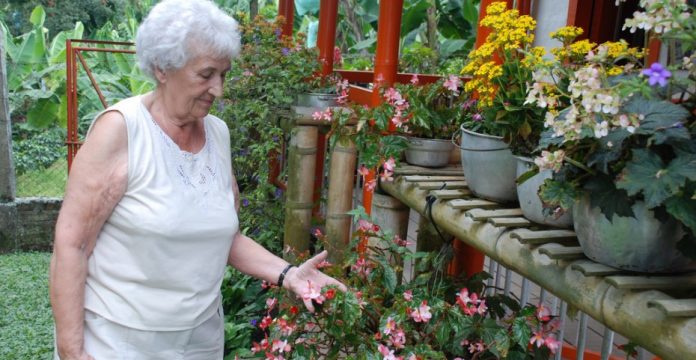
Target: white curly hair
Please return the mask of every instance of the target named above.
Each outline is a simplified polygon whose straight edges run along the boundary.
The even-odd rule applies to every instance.
[[[138,29],[136,37],[136,53],[139,65],[142,71],[153,79],[155,69],[165,70],[182,68],[189,60],[204,54],[219,58],[233,58],[239,55],[240,47],[240,36],[237,21],[225,13],[209,0],[163,0],[153,7]]]

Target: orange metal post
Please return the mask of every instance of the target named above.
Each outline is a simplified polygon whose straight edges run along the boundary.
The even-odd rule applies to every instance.
[[[391,1],[381,1],[378,22],[377,48],[374,69],[374,78],[375,82],[379,81],[379,84],[376,83],[372,95],[372,106],[380,104],[382,100],[380,94],[380,87],[384,85],[389,85],[393,84],[396,78],[398,62],[401,22],[403,4],[403,0],[393,0]],[[364,187],[363,194],[363,205],[367,213],[371,214],[372,196],[372,192],[367,191]],[[366,180],[376,179],[376,171],[372,169]]]
[[[333,51],[335,44],[336,23],[338,12],[338,0],[321,0],[320,7],[317,45],[319,49],[319,58],[322,64],[321,76],[329,76],[333,70]],[[312,215],[318,218],[320,210],[320,199],[322,190],[324,174],[324,167],[327,141],[326,135],[320,132],[317,144],[317,152],[315,168],[314,187],[314,192],[313,201],[314,205]]]
[[[67,114],[68,118],[67,125],[67,136],[66,143],[67,147],[68,173],[69,173],[72,163],[72,162],[77,150],[77,120],[71,121],[71,119],[77,119],[77,111],[76,94],[75,83],[73,79],[75,71],[75,59],[72,44],[72,40],[68,39],[66,41],[66,75],[67,109]]]
[[[286,36],[292,36],[293,32],[294,12],[294,0],[279,0],[278,15],[284,17],[286,21],[284,27],[283,25],[282,34]]]

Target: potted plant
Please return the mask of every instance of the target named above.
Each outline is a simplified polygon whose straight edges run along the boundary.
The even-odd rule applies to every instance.
[[[664,272],[681,270],[692,266],[696,244],[696,132],[694,108],[694,89],[696,78],[696,57],[693,53],[668,68],[658,63],[643,66],[638,60],[639,52],[621,42],[601,45],[589,53],[584,63],[575,67],[555,66],[553,72],[568,72],[566,86],[549,86],[538,95],[540,99],[552,92],[567,97],[569,106],[550,112],[546,120],[549,129],[542,138],[543,155],[535,159],[541,169],[554,169],[552,179],[546,181],[539,195],[549,204],[567,209],[573,207],[575,230],[586,255],[596,261],[619,268],[645,272]],[[668,43],[675,44],[677,39],[683,50],[692,51],[696,44],[696,22],[691,15],[694,9],[684,2],[664,1],[640,1],[647,10],[626,21],[625,27],[641,27],[652,32]]]
[[[308,283],[302,300],[311,301],[316,309],[315,313],[307,312],[300,301],[283,290],[272,289],[276,296],[267,301],[267,314],[258,323],[266,338],[254,344],[252,351],[267,359],[299,358],[384,359],[545,359],[559,348],[560,343],[552,333],[557,329],[558,321],[548,316],[548,309],[529,305],[520,308],[518,301],[503,295],[494,293],[483,284],[488,274],[480,273],[468,279],[443,277],[442,253],[411,253],[406,246],[406,241],[380,229],[360,209],[353,212],[357,219],[351,252],[341,264],[321,263],[322,270],[340,280],[350,288],[345,294],[334,287],[320,289]],[[417,272],[412,282],[403,282],[401,262],[405,259],[418,259]],[[357,251],[357,245],[364,238],[377,239],[366,251]]]
[[[380,117],[389,119],[396,127],[399,132],[406,135],[408,140],[408,146],[405,151],[405,159],[408,164],[435,168],[444,166],[450,163],[450,158],[453,148],[450,140],[460,121],[461,113],[461,108],[458,104],[461,81],[459,77],[451,75],[429,84],[420,84],[415,74],[409,84],[398,84],[393,88],[386,89],[383,94],[387,106],[385,111],[378,113]]]
[[[516,160],[512,153],[527,154],[534,149],[543,126],[542,122],[544,109],[525,103],[528,84],[533,82],[533,67],[540,60],[542,48],[532,48],[536,23],[534,19],[515,10],[507,9],[507,2],[494,2],[486,8],[487,14],[479,23],[491,30],[484,43],[471,53],[461,73],[470,75],[471,79],[464,85],[465,91],[475,99],[464,103],[465,120],[461,127],[462,132],[461,143],[463,169],[470,189],[478,196],[496,201],[507,202],[516,201]]]

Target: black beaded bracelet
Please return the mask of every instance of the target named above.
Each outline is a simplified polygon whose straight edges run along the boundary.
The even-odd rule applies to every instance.
[[[277,285],[278,287],[282,287],[285,277],[288,271],[293,267],[295,267],[294,265],[290,264],[288,264],[282,271],[279,276],[278,278]]]

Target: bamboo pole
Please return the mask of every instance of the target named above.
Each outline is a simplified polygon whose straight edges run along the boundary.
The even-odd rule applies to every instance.
[[[327,246],[332,262],[340,261],[343,257],[350,239],[351,217],[346,213],[352,209],[353,189],[353,182],[356,171],[357,155],[355,144],[349,140],[338,141],[331,153],[326,222]]]
[[[292,130],[288,153],[288,175],[284,235],[284,245],[300,252],[309,250],[310,244],[310,233],[311,219],[314,175],[318,136],[318,126],[297,126]]]

